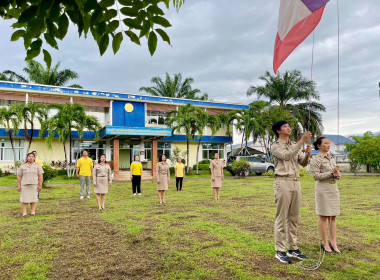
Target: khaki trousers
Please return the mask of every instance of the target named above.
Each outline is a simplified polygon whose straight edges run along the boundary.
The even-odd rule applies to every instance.
[[[286,252],[286,244],[289,250],[298,250],[297,241],[297,228],[299,213],[300,204],[302,196],[299,178],[297,181],[285,180],[278,178],[275,179],[274,188],[275,200],[277,207],[275,223],[275,250],[277,251]]]

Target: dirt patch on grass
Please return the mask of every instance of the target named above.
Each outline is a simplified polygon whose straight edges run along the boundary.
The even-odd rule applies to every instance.
[[[56,236],[60,236],[63,240],[59,247],[59,251],[58,256],[54,259],[52,267],[48,276],[49,279],[152,279],[152,274],[161,265],[151,257],[151,248],[157,246],[157,243],[153,237],[149,236],[143,236],[138,239],[132,239],[128,240],[126,235],[123,234],[117,226],[105,222],[100,216],[100,211],[93,208],[82,209],[81,201],[70,201],[70,207],[73,212],[78,212],[82,214],[74,216],[65,215],[46,224],[45,229],[49,234]]]

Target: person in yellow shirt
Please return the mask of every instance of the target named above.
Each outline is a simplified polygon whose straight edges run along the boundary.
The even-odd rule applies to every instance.
[[[185,174],[185,166],[182,162],[182,158],[180,157],[178,157],[177,162],[175,166],[175,170],[176,184],[177,192],[182,192],[183,178],[184,180]]]
[[[86,198],[90,198],[90,187],[91,179],[93,171],[93,163],[92,159],[88,157],[88,153],[85,149],[82,152],[82,157],[77,161],[76,175],[80,180],[80,199],[84,199],[84,186],[86,183]]]
[[[142,174],[143,168],[141,163],[139,160],[139,156],[135,156],[135,161],[133,162],[132,163],[130,167],[130,177],[132,181],[132,187],[133,195],[137,195],[135,194],[141,195],[141,186]],[[137,194],[136,192],[137,190]]]
[[[37,152],[36,151],[32,151],[33,155],[34,153],[35,159],[35,163],[36,163],[42,167],[43,166],[43,162],[38,158],[37,157]]]

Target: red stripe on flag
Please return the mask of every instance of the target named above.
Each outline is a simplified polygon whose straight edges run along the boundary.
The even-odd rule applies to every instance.
[[[324,6],[319,9],[306,18],[297,23],[288,33],[282,42],[277,32],[277,34],[275,43],[274,52],[273,69],[276,74],[278,69],[283,62],[298,45],[307,38],[308,35],[313,31],[320,21],[322,17],[325,6]]]

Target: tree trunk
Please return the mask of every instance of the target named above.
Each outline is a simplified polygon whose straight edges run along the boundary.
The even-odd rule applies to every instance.
[[[189,140],[187,136],[187,171],[189,174]]]
[[[241,146],[240,153],[238,154],[242,155],[243,148],[244,138],[244,134],[245,134],[243,131]]]
[[[33,137],[34,128],[34,124],[33,122],[29,122],[31,123],[31,134],[29,136],[29,141],[28,145],[27,152],[28,153],[30,149]]]
[[[69,143],[69,156],[68,171],[68,175],[69,173],[68,177],[72,177],[72,134],[70,130]]]
[[[14,161],[14,163],[15,173],[14,173],[17,177],[17,164],[16,153],[14,145],[12,135],[13,133],[10,129],[9,132],[8,132],[10,140],[13,153]]]
[[[64,153],[65,157],[66,165],[67,176],[70,177],[69,169],[69,165],[67,159],[67,155],[66,151],[65,142],[63,142]]]
[[[200,136],[197,149],[196,162],[196,167],[197,165],[196,169],[196,173],[197,175],[199,174],[198,170],[199,156],[199,150],[201,142],[201,138]]]
[[[232,138],[230,134],[229,135],[230,146],[231,150],[230,153],[230,157],[234,155],[232,155],[233,150],[232,145]]]

